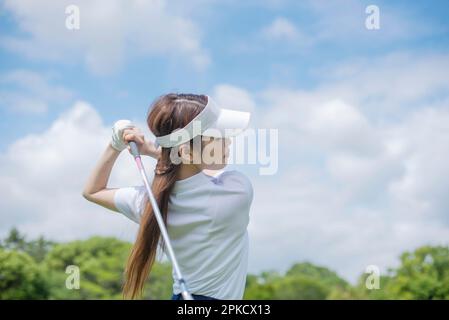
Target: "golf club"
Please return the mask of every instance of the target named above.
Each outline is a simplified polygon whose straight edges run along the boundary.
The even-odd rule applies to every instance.
[[[165,225],[157,203],[150,186],[148,180],[148,178],[144,169],[143,165],[137,145],[134,141],[130,141],[129,144],[131,153],[134,157],[138,168],[142,176],[147,192],[149,199],[151,204],[159,226],[161,234],[165,243],[169,256],[178,279],[179,284],[181,289],[181,293],[184,300],[194,300],[188,289],[187,285],[183,277],[176,259]]]

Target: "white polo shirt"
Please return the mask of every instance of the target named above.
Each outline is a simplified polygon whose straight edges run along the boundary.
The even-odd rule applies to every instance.
[[[249,179],[242,173],[235,170],[222,172],[214,177],[209,176],[202,172],[185,179],[176,181],[169,199],[167,228],[177,260],[183,275],[192,294],[204,295],[220,299],[242,299],[245,287],[248,257],[248,235],[247,228],[249,221],[249,212],[253,197],[253,188]],[[147,197],[144,185],[120,188],[116,190],[114,200],[118,210],[132,220],[138,223]],[[176,295],[181,292],[173,270],[173,291]]]

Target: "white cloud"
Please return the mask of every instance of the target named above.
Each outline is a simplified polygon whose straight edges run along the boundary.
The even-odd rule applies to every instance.
[[[282,40],[287,40],[291,41],[298,40],[300,34],[296,27],[294,23],[287,19],[283,17],[276,17],[269,26],[265,27],[262,31],[263,35],[270,39],[277,40],[277,39]]]
[[[187,57],[194,67],[201,70],[208,66],[210,62],[210,57],[201,44],[201,32],[198,26],[190,19],[179,14],[175,15],[168,2],[163,0],[139,1],[97,0],[93,1],[83,0],[71,1],[67,0],[55,2],[50,0],[39,1],[21,0],[6,0],[3,6],[12,13],[18,24],[20,30],[28,36],[5,36],[1,38],[1,43],[4,47],[21,53],[31,58],[49,59],[69,64],[80,61],[86,64],[90,71],[99,74],[108,74],[120,68],[126,60],[141,56],[161,55],[176,59]],[[80,9],[80,30],[68,30],[65,26],[66,15],[65,8],[69,5],[77,5]]]
[[[316,88],[310,90],[271,88],[255,93],[247,93],[248,99],[254,102],[258,116],[255,126],[278,128],[280,133],[279,174],[273,177],[252,176],[256,196],[251,213],[250,231],[252,246],[250,268],[253,272],[269,269],[286,269],[295,261],[308,260],[331,267],[350,280],[354,280],[372,263],[384,270],[397,264],[399,253],[427,244],[449,244],[449,226],[447,193],[449,177],[449,120],[448,77],[443,71],[449,57],[443,55],[425,55],[393,54],[382,58],[345,64]]]
[[[255,109],[255,103],[249,92],[241,88],[228,84],[221,84],[213,87],[213,96],[222,107],[254,113]]]
[[[365,26],[365,20],[369,15],[364,11],[369,4],[354,0],[348,0],[343,4],[337,1],[323,1],[309,0],[299,4],[300,8],[307,10],[308,14],[313,17],[313,21],[307,28],[307,34],[313,35],[311,41],[316,44],[322,43],[337,42],[342,44],[356,41],[360,45],[377,45],[415,38],[430,34],[436,31],[422,21],[418,21],[419,16],[414,16],[410,9],[385,3],[379,4],[374,3],[379,7],[380,17],[380,29],[376,30],[368,30]]]
[[[394,129],[392,134],[402,138],[404,152],[407,156],[405,163],[405,172],[401,179],[397,179],[389,185],[389,191],[397,202],[400,210],[417,214],[421,217],[425,217],[431,221],[449,226],[447,191],[449,187],[449,168],[447,164],[449,159],[449,109],[449,105],[443,109],[427,108],[410,116],[408,126],[400,126]]]
[[[319,85],[314,88],[307,90],[300,89],[294,90],[278,87],[271,87],[259,93],[261,103],[271,107],[277,111],[269,114],[270,123],[275,126],[288,125],[296,126],[304,121],[306,117],[316,105],[323,105],[332,101],[341,101],[350,106],[356,106],[364,114],[375,122],[386,122],[421,107],[425,103],[426,105],[433,104],[437,107],[447,107],[449,100],[449,78],[445,70],[449,68],[449,54],[415,54],[408,52],[394,52],[380,57],[354,59],[335,65],[326,64],[312,71],[318,78]],[[291,117],[294,111],[299,117]]]
[[[359,104],[368,112],[395,113],[412,109],[425,99],[440,98],[448,98],[449,86],[449,78],[445,70],[449,68],[449,56],[445,54],[415,54],[408,52],[394,52],[384,56],[367,59],[357,59],[341,64],[336,68],[325,66],[316,70],[316,73],[321,75],[322,83],[319,90],[329,96],[334,96],[338,94],[351,102]]]
[[[50,104],[60,104],[65,103],[74,95],[70,90],[60,85],[54,84],[55,80],[51,75],[42,74],[28,70],[18,69],[0,75],[0,84],[4,87],[0,91],[0,107],[13,112],[38,114],[39,113],[45,113],[48,109]]]
[[[318,48],[327,52],[327,56],[333,50],[346,51],[348,47],[359,47],[356,51],[373,49],[375,51],[382,46],[423,38],[430,35],[441,34],[445,32],[444,27],[433,25],[406,6],[385,3],[377,4],[380,10],[380,30],[368,30],[365,26],[365,21],[368,16],[364,11],[369,4],[354,0],[348,0],[343,3],[336,1],[307,0],[309,1],[279,1],[278,6],[287,12],[300,13],[295,18],[294,22],[286,17],[276,17],[273,21],[269,21],[255,33],[236,42],[231,48],[233,53],[259,54],[268,50],[277,52],[300,55],[305,57],[316,54],[311,51]],[[258,2],[251,3],[256,7],[265,5]],[[283,40],[280,46],[278,40]]]
[[[254,177],[255,199],[251,214],[250,234],[252,235],[251,270],[276,269],[285,270],[297,261],[308,260],[331,267],[353,282],[369,264],[378,265],[383,272],[388,267],[397,265],[399,253],[427,244],[449,244],[449,232],[447,191],[449,187],[448,153],[449,125],[449,110],[423,108],[393,124],[385,126],[371,124],[382,147],[377,154],[361,154],[351,148],[316,146],[314,140],[294,130],[305,146],[297,144],[295,154],[295,165],[285,166],[286,152],[280,154],[280,169],[278,177]],[[329,130],[328,137],[339,134],[339,130]]]
[[[44,132],[28,135],[12,143],[4,153],[0,155],[0,187],[2,212],[0,216],[0,234],[4,235],[14,225],[31,237],[42,234],[52,239],[63,240],[82,238],[95,234],[106,235],[114,235],[129,239],[133,239],[136,226],[120,215],[85,200],[81,194],[88,176],[105,148],[110,138],[112,124],[104,125],[99,115],[92,106],[84,102],[77,102],[69,110],[64,113]],[[112,172],[109,186],[114,187],[142,184],[140,175],[132,158],[126,150],[120,156]],[[150,168],[153,161],[145,157],[145,165]],[[144,133],[146,128],[139,125]]]
[[[395,265],[399,253],[426,244],[447,244],[449,240],[448,202],[449,158],[449,113],[447,77],[439,69],[448,61],[446,56],[421,56],[393,55],[368,63],[346,64],[328,77],[319,87],[310,90],[269,88],[255,93],[226,83],[213,87],[213,96],[225,107],[253,111],[255,127],[280,128],[279,174],[272,176],[251,176],[255,192],[250,223],[251,250],[250,255],[250,272],[268,269],[286,270],[293,262],[308,260],[328,266],[353,281],[368,265],[375,264],[383,269]],[[2,214],[0,224],[2,233],[15,223],[31,235],[43,233],[57,239],[61,237],[74,238],[95,234],[132,235],[135,227],[126,224],[125,220],[83,200],[80,193],[88,173],[108,139],[108,129],[93,108],[80,102],[44,132],[19,139],[1,157],[0,191],[4,196],[1,205],[9,215]],[[141,183],[131,158],[122,155],[115,168],[111,183],[118,185]],[[371,102],[373,97],[382,97],[380,105]],[[399,104],[390,110],[388,106],[394,102]],[[406,75],[407,81],[400,82],[401,75]],[[432,99],[437,92],[441,99]],[[406,92],[408,86],[415,94]]]

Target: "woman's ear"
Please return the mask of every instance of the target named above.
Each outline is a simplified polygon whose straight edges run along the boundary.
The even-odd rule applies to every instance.
[[[192,152],[190,149],[190,145],[188,144],[183,144],[178,147],[178,155],[181,159],[182,163],[186,163],[187,164],[191,162],[192,156]]]

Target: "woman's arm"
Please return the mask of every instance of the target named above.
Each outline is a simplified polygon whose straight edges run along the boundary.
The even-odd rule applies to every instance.
[[[85,199],[117,212],[118,211],[114,203],[114,197],[116,188],[107,188],[107,184],[113,166],[120,153],[109,144],[108,145],[89,177],[82,194]]]
[[[114,202],[114,195],[117,188],[107,188],[107,184],[114,164],[120,153],[121,152],[112,147],[111,143],[109,143],[88,179],[82,194],[84,198],[111,210],[118,212]],[[144,155],[150,156],[157,159],[159,157],[161,148],[156,149],[153,142],[145,140],[144,136],[137,127],[123,130],[123,140],[127,142],[132,140],[135,141],[141,154]]]

